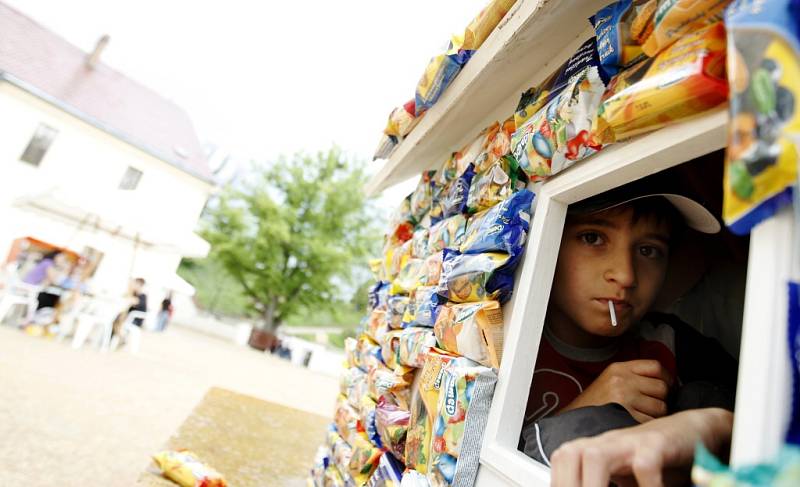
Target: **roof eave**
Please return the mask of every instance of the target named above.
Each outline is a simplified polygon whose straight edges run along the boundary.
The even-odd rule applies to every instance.
[[[0,70],[0,82],[5,81],[23,90],[73,116],[154,157],[212,186],[217,184],[212,176],[203,174],[181,163],[178,159],[168,156],[164,153],[134,139],[110,126],[83,112],[71,105],[51,95],[5,71]]]

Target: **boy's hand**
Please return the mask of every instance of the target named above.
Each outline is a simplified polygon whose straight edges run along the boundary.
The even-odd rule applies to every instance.
[[[635,361],[613,363],[606,368],[596,380],[571,403],[560,411],[567,411],[581,407],[602,405],[610,403],[620,403],[638,422],[643,423],[667,414],[666,399],[673,381],[670,375],[657,360],[633,360]]]

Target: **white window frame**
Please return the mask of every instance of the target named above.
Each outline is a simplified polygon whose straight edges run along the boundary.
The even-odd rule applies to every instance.
[[[726,140],[727,108],[721,108],[704,115],[610,147],[555,176],[538,187],[529,240],[516,280],[515,297],[506,306],[505,346],[496,389],[485,432],[477,483],[478,487],[502,485],[550,485],[549,469],[527,457],[518,450],[518,443],[557,258],[567,205],[723,148]],[[778,449],[788,410],[778,406],[787,404],[790,382],[786,337],[786,280],[789,276],[792,242],[793,220],[789,210],[755,228],[751,237],[739,380],[732,460],[735,464],[766,459]]]

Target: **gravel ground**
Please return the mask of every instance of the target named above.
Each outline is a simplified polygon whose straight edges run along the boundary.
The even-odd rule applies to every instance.
[[[145,333],[140,353],[136,356],[123,351],[104,354],[93,349],[72,350],[67,344],[29,336],[8,327],[0,327],[0,485],[35,487],[74,486],[132,486],[148,465],[150,456],[164,446],[211,387],[217,386],[295,409],[297,424],[319,423],[319,435],[309,435],[305,441],[291,441],[292,455],[308,459],[302,463],[310,467],[315,449],[324,439],[324,424],[331,417],[338,388],[336,379],[308,371],[268,355],[183,329],[171,328],[161,334]],[[291,431],[281,431],[271,438],[278,446]]]

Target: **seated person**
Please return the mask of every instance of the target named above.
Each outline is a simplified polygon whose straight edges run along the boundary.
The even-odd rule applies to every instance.
[[[670,181],[661,175],[653,175],[570,206],[564,228],[543,334],[534,372],[521,440],[521,447],[525,453],[548,465],[549,455],[565,441],[599,434],[610,429],[632,426],[684,410],[705,407],[733,408],[737,367],[736,362],[712,339],[705,337],[675,317],[650,312],[665,280],[672,246],[688,227],[704,233],[717,233],[721,227],[713,215],[697,202],[670,189]]]
[[[130,284],[126,298],[128,308],[118,315],[114,322],[112,329],[112,337],[117,337],[118,341],[122,333],[122,327],[129,313],[133,311],[138,311],[147,312],[147,297],[143,290],[146,281],[142,278],[135,278]],[[143,318],[133,318],[132,324],[139,327],[143,325]],[[119,345],[122,345],[121,340]]]

